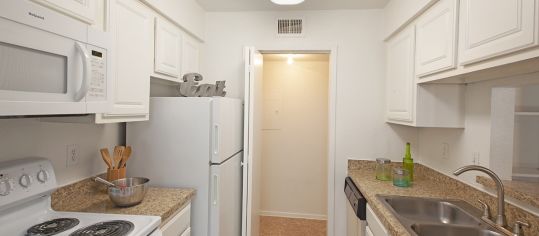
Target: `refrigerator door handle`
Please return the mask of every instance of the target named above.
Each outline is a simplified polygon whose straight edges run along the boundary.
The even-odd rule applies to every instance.
[[[214,132],[213,139],[214,137],[213,144],[213,151],[214,155],[218,155],[219,153],[220,139],[219,135],[220,130],[219,128],[219,124],[214,124]]]
[[[219,194],[218,196],[219,190],[219,176],[216,174],[214,174],[213,177],[213,184],[212,199],[212,203],[213,205],[217,205],[218,204]]]

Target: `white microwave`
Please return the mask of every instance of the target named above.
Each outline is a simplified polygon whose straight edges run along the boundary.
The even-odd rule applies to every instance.
[[[69,114],[84,114],[108,112],[109,105],[108,80],[109,67],[108,50],[111,38],[109,34],[93,29],[87,25],[74,19],[27,0],[1,0],[0,5],[0,116],[62,115]]]

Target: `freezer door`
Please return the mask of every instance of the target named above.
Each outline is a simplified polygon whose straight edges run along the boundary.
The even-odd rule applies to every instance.
[[[212,165],[211,169],[210,200],[210,236],[229,236],[241,235],[241,220],[242,186],[242,170],[241,166],[242,152],[225,161],[219,165]]]
[[[212,158],[211,163],[221,163],[243,149],[243,108],[242,101],[239,99],[215,97],[212,102],[212,120],[211,129],[212,135],[211,146]]]

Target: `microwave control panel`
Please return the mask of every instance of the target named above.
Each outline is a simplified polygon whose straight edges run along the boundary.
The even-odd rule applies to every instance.
[[[106,100],[107,94],[107,90],[106,92],[107,87],[106,74],[107,69],[106,56],[106,51],[96,48],[92,48],[90,51],[91,61],[92,70],[89,90],[87,95],[89,99],[94,100]]]

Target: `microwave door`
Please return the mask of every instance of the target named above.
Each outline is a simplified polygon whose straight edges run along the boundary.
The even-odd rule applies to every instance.
[[[0,19],[0,30],[4,33],[0,34],[0,116],[27,115],[83,114],[87,112],[85,98],[89,83],[90,69],[90,56],[86,45],[71,39],[1,18]]]

